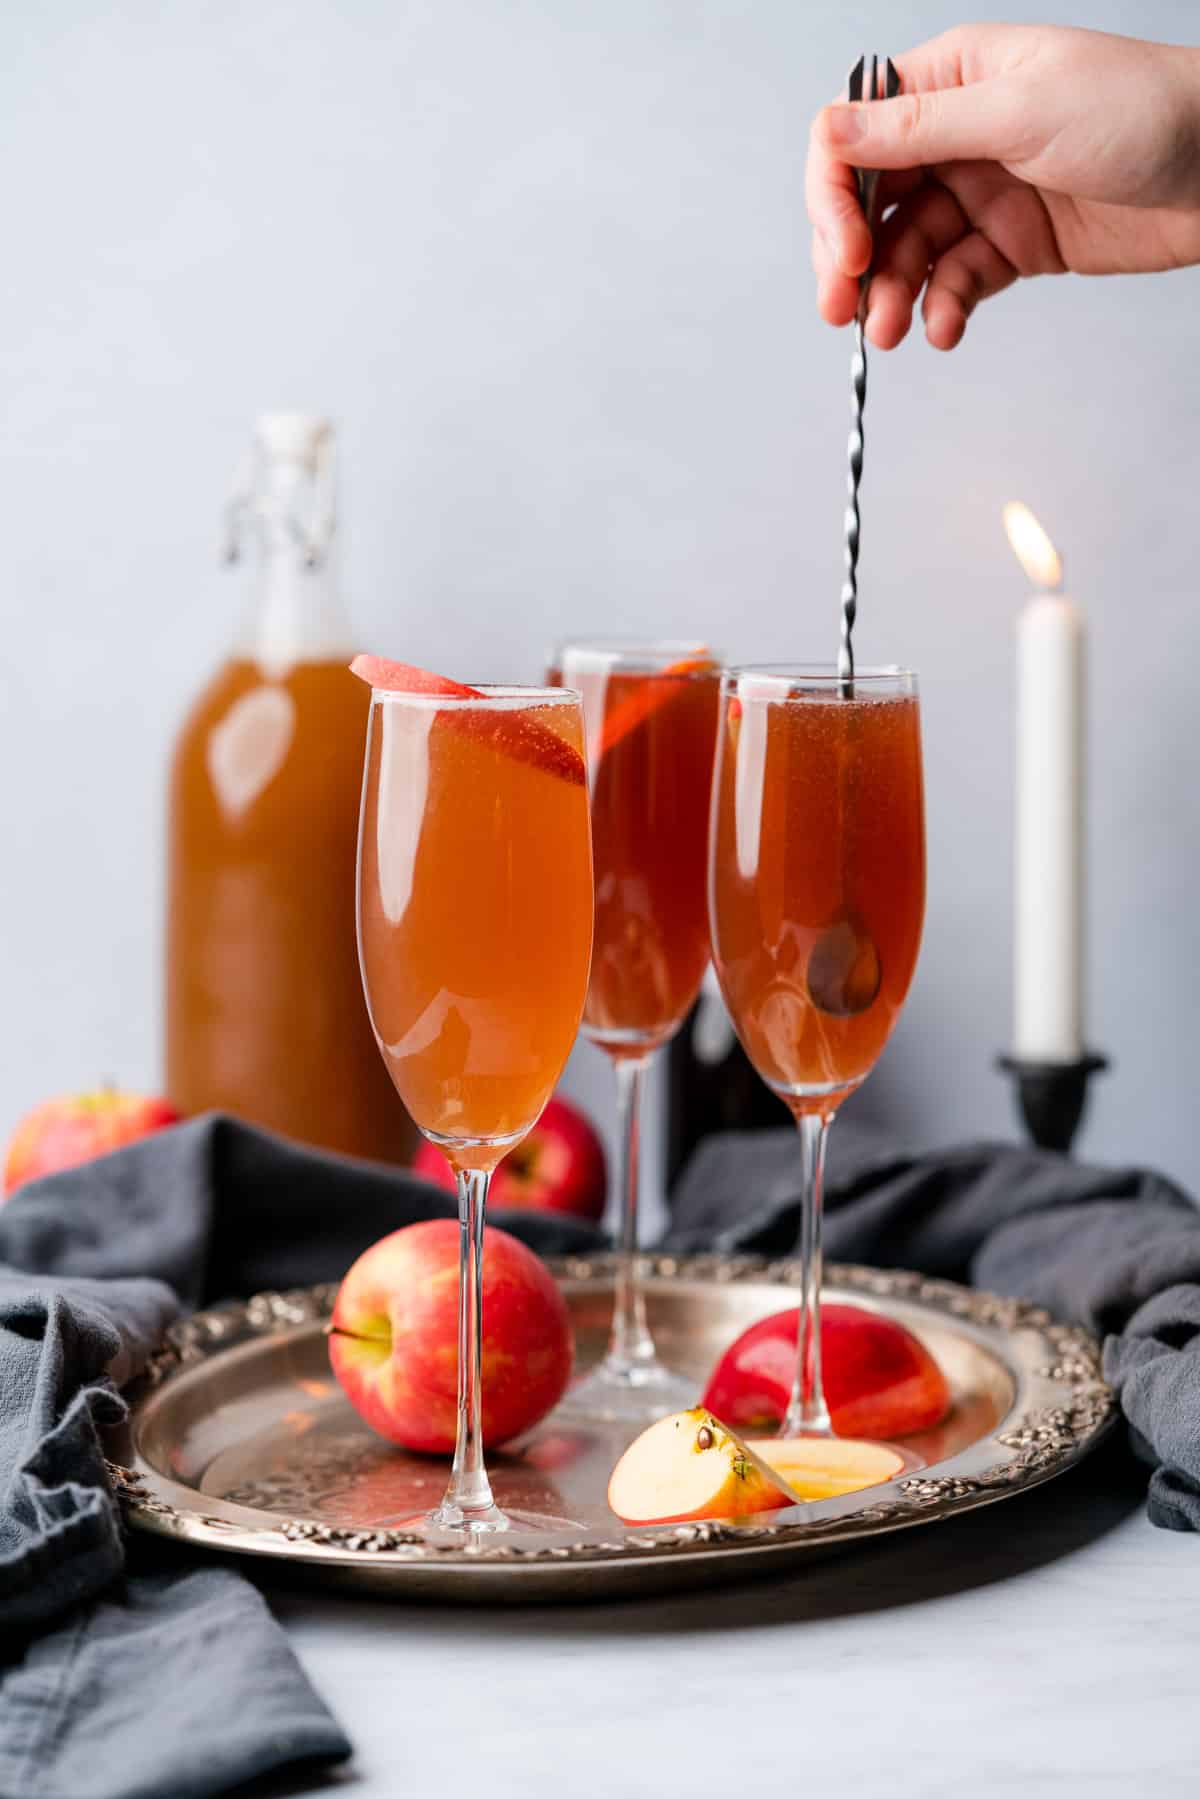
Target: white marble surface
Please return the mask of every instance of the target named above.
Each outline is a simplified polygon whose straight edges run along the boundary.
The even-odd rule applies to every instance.
[[[1196,1795],[1200,1778],[1200,1607],[1195,1602],[1200,1544],[1146,1523],[1140,1479],[1120,1453],[1109,1452],[1035,1494],[774,1580],[662,1599],[561,1609],[441,1609],[351,1600],[265,1585],[311,1676],[356,1742],[355,1762],[331,1781],[281,1789],[307,1796],[342,1791],[356,1799],[740,1799],[764,1787],[810,1799],[834,1793],[865,1799],[1036,1796]]]

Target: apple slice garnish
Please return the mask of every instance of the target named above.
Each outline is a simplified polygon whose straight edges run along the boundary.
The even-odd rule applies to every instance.
[[[525,710],[448,708],[437,715],[450,726],[516,760],[580,785],[585,781],[583,757],[575,747]],[[349,670],[374,689],[402,693],[424,694],[462,699],[484,699],[482,691],[412,665],[360,653],[351,661]]]
[[[367,654],[360,653],[349,663],[350,671],[374,689],[399,692],[438,694],[463,698],[470,697],[482,697],[478,689],[458,683],[448,678],[415,666]]]
[[[478,741],[490,744],[496,751],[574,784],[584,784],[586,777],[584,761],[579,750],[528,712],[505,710],[478,710],[450,708],[440,716]]]
[[[716,665],[710,655],[702,654],[680,660],[646,677],[606,716],[598,739],[597,754],[602,757],[633,730],[680,692],[679,678],[714,670]]]
[[[790,1487],[788,1480],[702,1406],[656,1420],[631,1443],[614,1467],[608,1489],[608,1505],[623,1522],[633,1525],[664,1524],[712,1518],[739,1518],[797,1503],[802,1496]]]
[[[801,1499],[812,1501],[838,1496],[889,1481],[911,1464],[905,1456],[887,1444],[855,1439],[824,1437],[747,1439],[746,1447],[778,1475],[782,1475]]]

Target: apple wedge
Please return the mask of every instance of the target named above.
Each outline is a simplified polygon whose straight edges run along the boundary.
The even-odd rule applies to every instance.
[[[911,1465],[902,1454],[885,1444],[846,1438],[799,1437],[786,1439],[774,1438],[748,1440],[745,1447],[776,1474],[783,1477],[801,1500],[812,1501],[834,1497],[886,1482]]]
[[[618,1460],[608,1486],[608,1504],[624,1523],[638,1525],[674,1523],[711,1518],[735,1519],[793,1504],[801,1497],[788,1482],[706,1409],[698,1407],[659,1419],[639,1435]]]

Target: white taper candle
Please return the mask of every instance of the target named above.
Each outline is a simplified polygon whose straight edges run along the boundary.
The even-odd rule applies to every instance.
[[[1060,592],[1044,591],[1028,599],[1017,627],[1016,785],[1014,961],[1014,1055],[1023,1060],[1062,1063],[1079,1060],[1085,1045],[1084,953],[1085,621],[1081,607]],[[1015,520],[1005,515],[1014,545],[1030,576],[1056,588],[1062,572],[1052,545],[1044,538],[1048,558],[1029,555],[1032,515]]]

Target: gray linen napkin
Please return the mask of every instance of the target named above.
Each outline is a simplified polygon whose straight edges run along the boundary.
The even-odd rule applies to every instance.
[[[909,1268],[1039,1302],[1066,1320],[1082,1323],[1104,1337],[1104,1372],[1116,1390],[1138,1453],[1153,1466],[1147,1511],[1153,1523],[1178,1530],[1200,1529],[1200,1212],[1181,1190],[1153,1172],[1084,1166],[1052,1153],[984,1144],[913,1155],[847,1119],[830,1132],[825,1249],[832,1259]],[[724,1134],[705,1140],[684,1172],[674,1197],[670,1244],[678,1249],[713,1247],[786,1255],[798,1233],[797,1141],[792,1129]]]
[[[339,1277],[358,1253],[393,1227],[454,1210],[452,1201],[415,1176],[309,1152],[214,1116],[188,1123],[95,1162],[24,1188],[0,1208],[0,1799],[206,1799],[261,1774],[303,1762],[334,1762],[350,1755],[349,1741],[311,1687],[259,1593],[240,1576],[135,1539],[126,1544],[105,1469],[99,1429],[122,1414],[118,1386],[135,1374],[180,1307]],[[596,1246],[596,1234],[570,1221],[508,1218],[505,1222],[547,1253]]]

